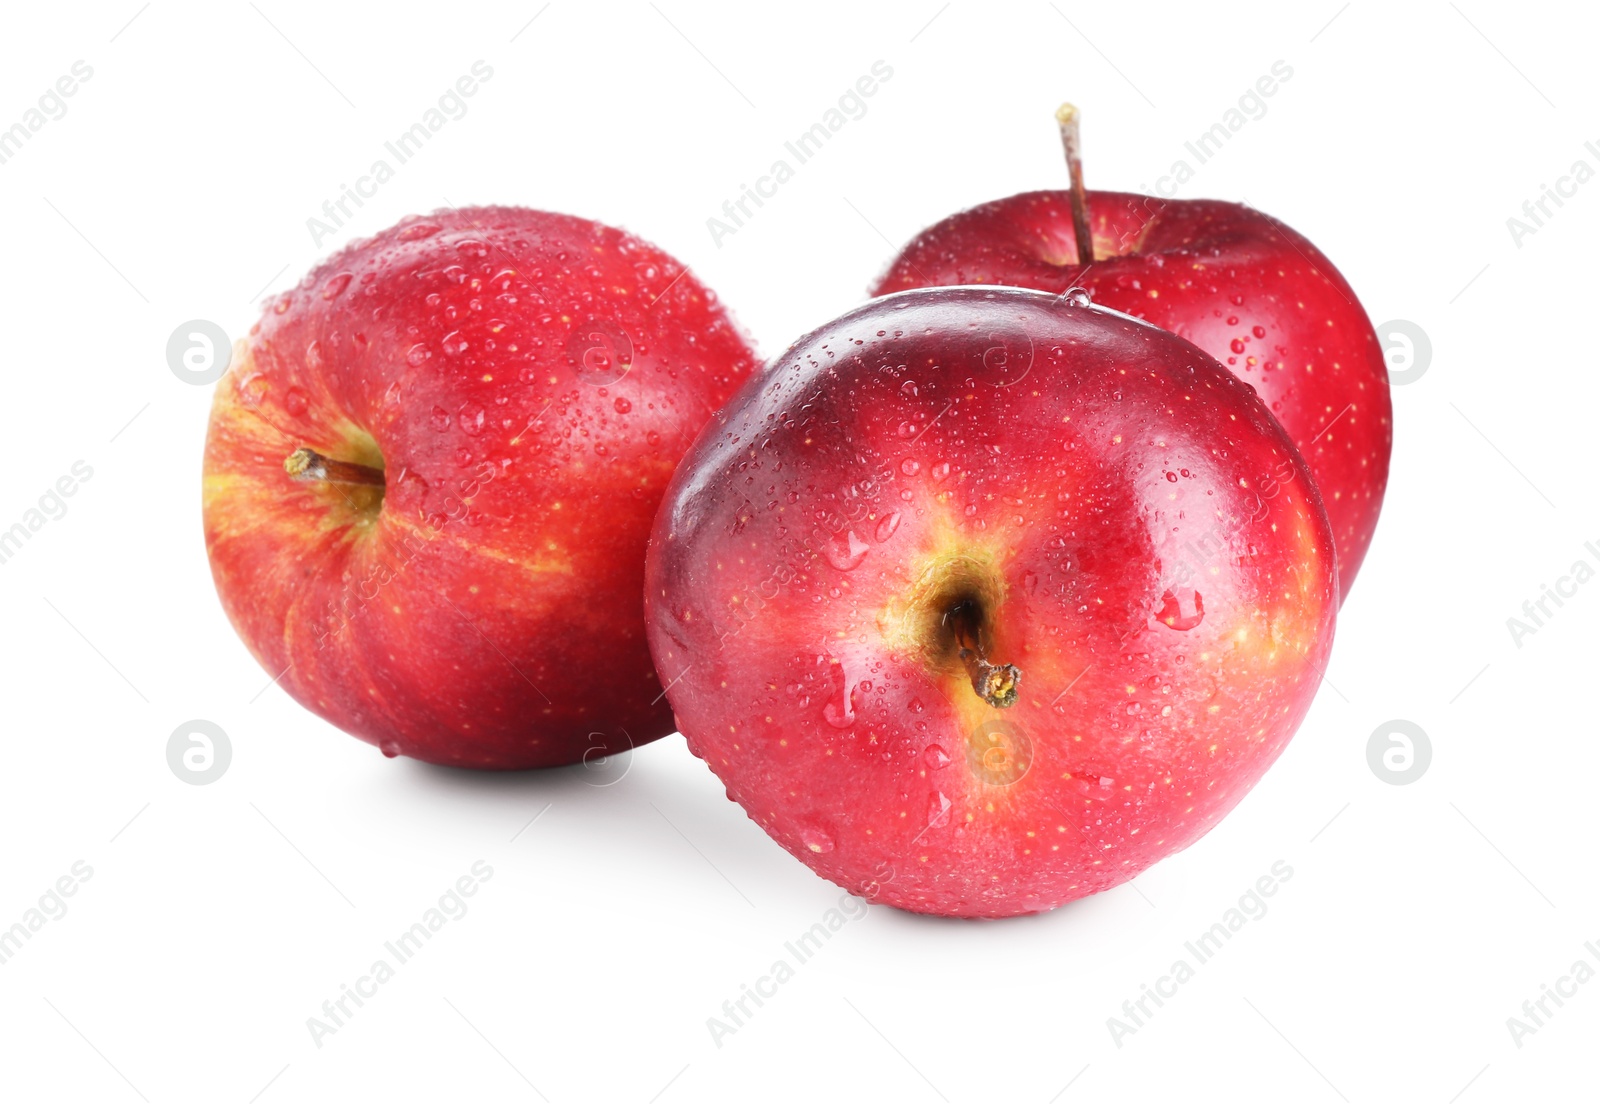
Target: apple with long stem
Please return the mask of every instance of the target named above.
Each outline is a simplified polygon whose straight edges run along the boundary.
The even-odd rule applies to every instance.
[[[237,631],[268,674],[305,707],[385,751],[448,765],[507,769],[559,765],[623,752],[675,728],[648,653],[640,601],[646,540],[667,481],[698,430],[758,361],[712,293],[665,252],[616,229],[571,216],[489,206],[408,219],[337,254],[269,305],[216,389],[204,459],[204,526],[217,591]]]
[[[1027,192],[960,212],[924,230],[894,258],[872,294],[936,285],[999,284],[1062,292],[1071,287],[1085,288],[1095,302],[1149,321],[1198,345],[1257,390],[1301,451],[1320,487],[1338,549],[1341,596],[1347,595],[1372,540],[1387,481],[1392,440],[1389,384],[1381,345],[1353,290],[1319,249],[1285,224],[1246,205],[1209,200],[1169,200],[1127,193],[1084,190],[1079,141],[1080,114],[1070,104],[1056,113],[1069,169],[1069,190]]]
[[[1189,341],[1073,294],[971,287],[916,290],[878,298],[800,339],[741,391],[703,432],[674,477],[656,522],[647,562],[646,601],[651,646],[682,733],[753,819],[794,856],[850,891],[912,911],[964,917],[1034,913],[1116,885],[1203,835],[1248,792],[1284,747],[1309,707],[1330,649],[1338,599],[1331,529],[1302,458],[1260,398]]]

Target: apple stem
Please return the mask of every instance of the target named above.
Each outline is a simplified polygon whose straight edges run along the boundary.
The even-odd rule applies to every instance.
[[[960,656],[977,695],[992,706],[999,708],[1008,708],[1017,702],[1021,671],[1014,665],[992,665],[978,640],[978,629],[972,622],[974,611],[972,603],[963,602],[948,613],[946,618],[954,622],[954,630]]]
[[[1080,132],[1080,113],[1074,105],[1065,102],[1057,110],[1056,114],[1070,179],[1070,199],[1079,263],[1084,266],[1092,265],[1095,260],[1087,209],[1087,198],[1083,178]]]
[[[319,482],[383,487],[385,483],[383,470],[362,464],[331,459],[310,449],[303,447],[295,450],[284,460],[284,469],[292,479],[305,482]]]

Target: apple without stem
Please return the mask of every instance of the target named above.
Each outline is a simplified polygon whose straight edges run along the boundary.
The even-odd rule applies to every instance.
[[[804,337],[744,388],[703,432],[671,483],[652,537],[645,588],[650,642],[682,732],[750,815],[789,852],[849,891],[913,911],[964,917],[1036,912],[1114,886],[1198,838],[1239,801],[1277,756],[1309,708],[1331,643],[1337,600],[1331,531],[1302,459],[1259,399],[1200,350],[1168,332],[1075,299],[1013,289],[953,288],[908,292],[876,300]]]
[[[697,431],[755,365],[756,357],[711,293],[667,254],[618,230],[573,217],[511,208],[475,208],[412,218],[331,258],[267,308],[216,389],[204,461],[204,524],[216,587],[232,623],[268,674],[307,708],[385,751],[443,764],[505,769],[560,765],[617,752],[670,733],[674,725],[648,654],[639,599],[648,530],[668,480]]]
[[[922,232],[893,260],[872,294],[936,285],[1000,284],[1058,292],[1082,286],[1096,303],[1146,320],[1197,344],[1258,391],[1307,461],[1322,493],[1338,551],[1341,598],[1347,595],[1373,536],[1387,480],[1392,441],[1391,402],[1383,352],[1370,321],[1347,282],[1316,247],[1289,227],[1245,205],[1207,200],[1169,200],[1118,192],[1086,192],[1085,220],[1092,245],[1092,262],[1081,255],[1070,191],[1041,191],[987,203],[945,219]],[[1062,119],[1070,167],[1077,184],[1075,118]]]

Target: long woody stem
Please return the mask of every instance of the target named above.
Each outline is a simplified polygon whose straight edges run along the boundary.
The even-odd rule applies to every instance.
[[[1070,200],[1080,265],[1088,266],[1095,261],[1092,239],[1089,223],[1081,157],[1080,113],[1073,104],[1064,103],[1057,110],[1056,114],[1070,179]]]

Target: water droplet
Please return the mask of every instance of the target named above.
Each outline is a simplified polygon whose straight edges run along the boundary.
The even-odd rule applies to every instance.
[[[347,288],[353,277],[350,272],[342,272],[329,279],[324,285],[321,291],[322,300],[330,300],[338,296]]]
[[[1238,338],[1234,338],[1230,343],[1230,350],[1236,354],[1242,354],[1246,347],[1244,341]]]
[[[441,342],[442,349],[448,355],[454,356],[466,351],[469,345],[458,329],[445,335]]]
[[[909,397],[915,397],[918,393],[917,383],[909,379],[903,382],[900,389],[901,393]]]
[[[880,521],[875,533],[876,540],[880,543],[887,541],[897,529],[901,520],[901,514],[897,511],[891,513]]]
[[[440,406],[434,406],[429,419],[429,425],[434,431],[443,432],[449,429],[451,419],[448,412]]]
[[[307,411],[307,401],[305,395],[297,388],[290,388],[283,397],[284,408],[289,415],[296,417],[302,416]]]
[[[391,740],[387,740],[379,742],[379,747],[384,756],[391,758],[397,757],[401,750],[398,742]]]
[[[928,767],[935,770],[944,768],[951,763],[951,758],[939,744],[932,744],[924,751],[924,760]]]
[[[407,364],[414,367],[420,365],[428,359],[431,355],[425,344],[418,343],[411,346],[406,355]]]
[[[870,550],[870,546],[859,538],[853,530],[847,530],[843,535],[837,536],[825,544],[824,551],[826,558],[833,567],[841,571],[851,571],[859,565]]]
[[[1070,288],[1063,294],[1062,299],[1070,306],[1078,308],[1086,308],[1092,304],[1092,297],[1089,291],[1081,287],[1075,286]]]
[[[1266,331],[1264,327],[1259,325],[1257,325],[1252,328],[1252,333],[1255,338],[1260,339],[1265,337]]]
[[[1162,595],[1163,606],[1155,618],[1174,630],[1185,631],[1192,629],[1200,624],[1204,616],[1202,595],[1197,591],[1192,592],[1194,613],[1190,615],[1184,615],[1178,598],[1173,591],[1169,590]]]
[[[624,414],[632,410],[632,403],[624,397],[618,396],[614,401],[613,405],[616,412]]]
[[[323,364],[323,356],[320,341],[314,340],[307,345],[304,355],[306,366],[313,371],[321,370]]]
[[[811,852],[820,854],[832,851],[834,847],[834,840],[830,834],[815,826],[807,826],[802,828],[800,833],[802,844]]]
[[[264,374],[257,372],[244,377],[238,382],[236,388],[242,402],[249,406],[257,406],[269,387]]]
[[[1177,482],[1178,476],[1175,472],[1167,471],[1165,475],[1168,482]]]
[[[403,241],[413,241],[430,237],[440,231],[441,227],[436,224],[425,222],[416,222],[405,226],[401,229],[397,237]]]
[[[927,824],[930,828],[943,826],[948,822],[951,802],[942,792],[936,792],[930,796],[927,811]]]
[[[951,467],[948,462],[942,462],[932,467],[930,474],[935,481],[941,481],[946,478],[949,474]]]
[[[485,410],[482,406],[475,403],[470,402],[461,406],[458,412],[458,422],[461,428],[465,433],[475,436],[481,433],[485,424]]]
[[[920,470],[920,466],[918,462],[912,459],[906,459],[900,466],[903,473],[909,476],[915,476]]]

